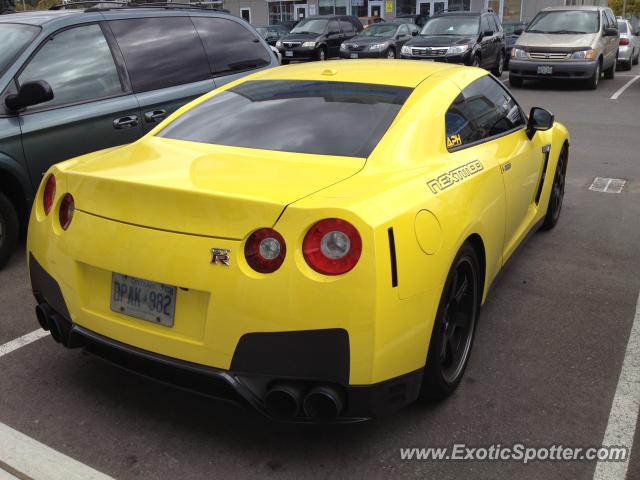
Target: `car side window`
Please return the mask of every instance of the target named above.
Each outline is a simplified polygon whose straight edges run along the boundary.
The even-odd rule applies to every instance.
[[[609,22],[607,17],[604,11],[603,11],[601,15],[601,20],[602,26],[601,28],[604,32],[604,29],[609,28]]]
[[[609,21],[609,27],[612,28],[617,28],[617,23],[613,14],[612,11],[608,10],[605,10],[605,12]]]
[[[495,32],[499,32],[498,23],[497,25],[496,19],[494,15],[488,15],[487,17],[490,27],[490,29],[494,31]]]
[[[406,24],[404,24],[400,26],[399,31],[399,36],[401,37],[405,37],[410,35],[409,30]]]
[[[342,33],[349,35],[351,35],[355,34],[355,29],[352,23],[346,20],[342,20],[341,19],[340,24],[342,31]]]
[[[123,55],[134,91],[138,93],[201,81],[212,77],[202,44],[189,17],[163,17],[161,18],[146,18],[115,20],[109,22]]]
[[[521,127],[525,124],[520,108],[511,95],[495,80],[489,76],[485,76],[473,82],[459,95],[445,115],[445,124],[448,150],[454,148],[493,137]]]
[[[483,15],[481,18],[481,31],[484,32],[488,30],[494,30],[494,29],[489,23],[488,17],[487,15]]]
[[[37,105],[38,109],[90,101],[119,95],[125,92],[120,80],[112,53],[100,26],[96,24],[92,24],[64,30],[49,38],[16,79],[20,85],[30,81],[45,80],[51,87],[55,97],[51,101]]]
[[[502,26],[499,18],[494,14],[492,16],[494,22],[496,26],[496,32],[502,32]]]
[[[255,35],[241,24],[232,20],[213,17],[191,17],[199,35],[202,39],[213,73],[221,75],[263,67],[270,64],[271,60],[270,54]]]
[[[330,20],[328,24],[328,31],[327,29],[328,34],[339,33],[340,33],[340,29],[339,24],[337,20]]]

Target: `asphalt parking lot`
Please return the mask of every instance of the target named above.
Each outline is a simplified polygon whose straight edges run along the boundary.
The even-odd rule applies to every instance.
[[[638,240],[640,236],[640,80],[634,83],[615,100],[611,98],[640,71],[640,66],[629,72],[619,72],[615,80],[604,80],[597,91],[577,89],[568,84],[537,84],[513,90],[526,109],[535,105],[550,109],[571,131],[572,139],[567,188],[562,219],[554,231],[534,235],[523,247],[491,293],[482,315],[469,367],[460,389],[446,402],[436,405],[415,405],[385,419],[341,426],[300,426],[274,423],[234,406],[164,386],[123,371],[81,352],[64,350],[47,337],[0,357],[0,422],[110,476],[121,479],[282,478],[381,478],[392,477],[454,479],[594,479],[595,461],[537,462],[526,465],[514,462],[401,461],[399,448],[448,446],[458,442],[474,446],[522,444],[538,446],[557,444],[585,447],[602,445],[637,305],[640,288]],[[0,346],[37,328],[22,249],[0,274]],[[588,190],[595,176],[628,180],[621,194],[601,193]],[[640,435],[637,428],[627,479],[640,479]]]

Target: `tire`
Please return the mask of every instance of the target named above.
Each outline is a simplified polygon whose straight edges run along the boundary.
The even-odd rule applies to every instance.
[[[510,86],[517,88],[523,86],[524,82],[523,78],[521,77],[514,76],[510,74],[509,76],[509,80]]]
[[[0,192],[0,270],[4,267],[14,252],[18,242],[20,232],[20,228],[17,211],[9,199],[4,194]]]
[[[504,70],[504,52],[500,51],[496,59],[496,63],[491,71],[491,72],[495,77],[499,78],[501,77]]]
[[[457,388],[462,378],[468,362],[480,311],[480,303],[482,294],[478,254],[470,242],[465,242],[457,254],[448,275],[438,309],[431,337],[419,398],[424,401],[438,401],[450,396]]]
[[[291,62],[288,60],[283,59],[281,62],[281,65],[287,65]]]
[[[386,58],[389,59],[395,59],[396,57],[396,53],[394,49],[395,48],[390,47],[387,52],[386,54]]]
[[[623,66],[624,70],[628,71],[632,69],[632,61],[631,59],[628,61],[623,63]]]
[[[596,90],[598,86],[600,80],[601,72],[601,64],[602,63],[598,62],[596,68],[596,70],[593,75],[587,82],[587,88],[592,90]]]
[[[325,48],[323,47],[322,47],[318,49],[316,56],[318,61],[325,61],[327,57],[327,53]]]
[[[632,65],[638,65],[640,57],[640,52],[638,52],[638,54],[633,58]]]
[[[612,66],[604,71],[604,78],[607,79],[614,79],[615,77],[616,70],[617,60],[614,60]]]
[[[568,150],[565,144],[559,157],[554,177],[546,214],[542,225],[541,230],[547,231],[553,229],[556,225],[560,216],[564,197],[568,155]]]
[[[481,62],[480,61],[480,56],[476,54],[477,55],[474,55],[471,66],[478,67],[480,67]]]

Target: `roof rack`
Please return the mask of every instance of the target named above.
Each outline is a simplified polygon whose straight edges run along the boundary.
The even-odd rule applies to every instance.
[[[56,10],[73,9],[82,6],[87,6],[84,12],[110,10],[114,8],[154,8],[177,9],[212,10],[230,13],[226,9],[214,7],[212,2],[179,3],[167,1],[168,2],[160,2],[138,3],[124,1],[106,0],[89,0],[87,1],[72,1],[52,6],[48,10]]]

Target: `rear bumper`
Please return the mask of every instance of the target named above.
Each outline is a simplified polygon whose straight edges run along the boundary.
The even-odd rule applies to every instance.
[[[422,378],[422,369],[372,385],[348,385],[349,363],[349,340],[347,332],[341,329],[250,334],[243,337],[236,347],[231,369],[226,370],[177,359],[135,347],[104,336],[72,322],[59,286],[30,253],[29,268],[34,295],[39,305],[54,314],[61,325],[62,336],[57,339],[68,348],[80,348],[124,369],[176,387],[251,408],[268,417],[272,418],[265,406],[266,392],[273,383],[281,381],[297,384],[306,392],[319,385],[332,385],[344,394],[345,407],[341,414],[330,422],[337,423],[356,422],[389,414],[412,402],[417,398]],[[302,411],[294,417],[272,419],[297,423],[313,423],[318,420],[307,418]]]
[[[628,46],[621,46],[619,47],[617,60],[619,61],[623,61],[627,62],[632,60],[633,51],[633,47],[630,45],[626,45]]]
[[[564,61],[560,62],[548,61],[536,61],[511,59],[509,63],[509,68],[510,76],[526,79],[588,79],[592,77],[597,67],[597,61],[590,61],[586,62],[576,61]],[[553,74],[538,74],[538,66],[549,66],[553,68]]]

